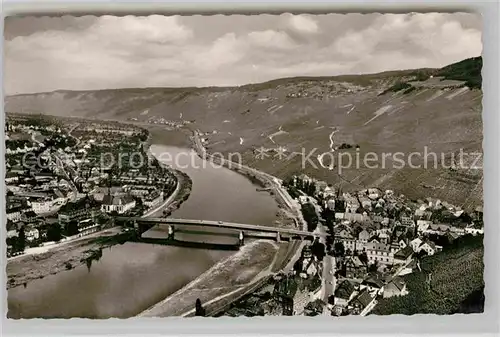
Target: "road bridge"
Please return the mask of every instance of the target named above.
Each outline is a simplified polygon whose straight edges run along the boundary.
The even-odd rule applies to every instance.
[[[313,241],[322,237],[327,237],[326,233],[314,233],[298,229],[245,224],[222,221],[187,219],[168,218],[116,217],[115,219],[119,221],[133,222],[135,229],[142,233],[146,230],[151,228],[156,225],[163,225],[168,226],[168,232],[169,238],[173,239],[175,234],[175,227],[184,226],[188,226],[205,227],[204,230],[211,228],[225,229],[239,231],[239,240],[242,245],[246,235],[249,236],[254,233],[268,233],[272,234],[276,241],[287,240],[309,240]]]

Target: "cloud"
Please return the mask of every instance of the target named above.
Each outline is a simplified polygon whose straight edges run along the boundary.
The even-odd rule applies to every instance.
[[[297,47],[293,41],[286,33],[282,31],[267,30],[265,31],[260,31],[252,32],[248,34],[249,42],[256,46],[266,47],[271,48],[277,48],[288,49],[292,48]]]
[[[100,17],[96,23],[90,27],[88,34],[95,34],[101,38],[110,41],[123,41],[130,44],[130,41],[139,42],[159,43],[160,44],[167,43],[184,42],[192,37],[192,33],[189,29],[178,22],[178,17],[169,16],[152,15],[145,17],[124,16],[126,17],[104,16]]]
[[[465,28],[457,21],[451,20],[448,14],[431,13],[427,14],[401,15],[389,14],[378,17],[369,27],[358,31],[348,31],[334,42],[331,47],[334,54],[357,63],[359,70],[372,69],[372,71],[382,71],[392,69],[409,69],[419,67],[440,67],[469,57],[481,55],[482,50],[481,33],[478,29]],[[385,58],[385,62],[378,62]]]
[[[481,34],[477,19],[467,14],[460,15],[433,13],[429,14],[357,15],[311,15],[253,16],[182,17],[178,16],[119,17],[49,18],[17,21],[10,19],[6,22],[5,61],[5,86],[7,94],[48,91],[59,89],[82,90],[123,87],[237,85],[283,77],[307,75],[314,76],[375,72],[393,69],[405,69],[423,67],[439,67],[469,57],[480,55],[482,49]]]
[[[320,30],[315,20],[308,16],[302,15],[294,15],[290,17],[289,22],[291,28],[299,32],[306,33],[316,33]]]

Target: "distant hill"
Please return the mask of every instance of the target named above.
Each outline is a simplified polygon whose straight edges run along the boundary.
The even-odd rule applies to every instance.
[[[482,203],[482,171],[471,169],[452,170],[440,167],[436,169],[413,168],[393,169],[391,159],[384,168],[351,167],[342,171],[307,166],[302,168],[301,156],[295,156],[290,160],[277,160],[273,151],[264,159],[255,158],[255,148],[275,149],[282,146],[288,151],[308,153],[316,148],[313,158],[317,164],[317,154],[329,151],[332,139],[334,148],[342,144],[359,145],[361,158],[367,153],[424,152],[424,147],[449,161],[452,153],[457,153],[461,148],[468,152],[482,152],[481,75],[482,58],[478,57],[466,60],[438,69],[418,69],[386,72],[377,74],[322,77],[298,77],[273,80],[268,82],[235,87],[183,88],[152,88],[85,91],[60,91],[6,97],[6,112],[41,113],[54,115],[142,122],[191,121],[190,127],[209,133],[205,137],[210,151],[241,153],[246,163],[281,177],[300,172],[326,180],[347,190],[371,186],[394,189],[414,198],[434,196],[469,207]],[[413,157],[414,165],[422,164],[422,158]],[[343,150],[355,155],[355,147]],[[337,130],[331,140],[332,128]]]
[[[482,78],[481,74],[482,66],[482,57],[474,57],[476,58],[471,58],[449,65],[441,69],[436,72],[436,76],[442,76],[447,79],[465,81],[467,86],[474,88],[481,89]]]

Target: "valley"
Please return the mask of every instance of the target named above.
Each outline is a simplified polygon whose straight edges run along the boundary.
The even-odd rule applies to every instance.
[[[393,71],[378,74],[307,78],[291,78],[235,87],[122,89],[90,91],[57,91],[49,93],[29,94],[6,97],[6,112],[33,113],[126,121],[149,126],[159,133],[182,128],[201,131],[208,152],[224,154],[240,153],[245,164],[283,178],[295,173],[302,172],[342,187],[346,191],[370,186],[395,190],[415,199],[431,194],[467,208],[473,208],[482,203],[482,170],[473,168],[451,170],[440,162],[449,162],[460,149],[471,157],[479,157],[482,152],[481,90],[477,88],[477,78],[480,74],[481,58],[473,58],[439,69]],[[328,152],[344,143],[358,145],[361,158],[370,152],[379,155],[401,152],[406,155],[416,152],[420,154],[412,159],[413,167],[393,168],[390,161],[377,167],[362,165],[351,165],[340,172],[335,165],[332,171],[321,166],[316,157],[322,153]],[[425,155],[435,152],[438,163],[423,167]],[[316,165],[303,165],[303,158],[315,150],[312,160]],[[268,157],[256,158],[256,151],[260,148],[268,149]],[[324,167],[332,166],[327,155],[323,160]],[[356,152],[353,148],[341,150],[355,156]],[[334,127],[335,131],[334,141],[330,137]],[[435,161],[432,154],[426,157]]]

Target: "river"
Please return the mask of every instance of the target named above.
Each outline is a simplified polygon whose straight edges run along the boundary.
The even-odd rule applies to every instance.
[[[129,242],[104,249],[102,258],[98,261],[94,261],[90,269],[84,265],[71,270],[30,282],[26,287],[21,286],[8,290],[8,318],[65,318],[76,317],[99,318],[119,317],[124,318],[134,316],[151,306],[161,301],[197,277],[232,252],[145,244]],[[273,225],[279,207],[269,193],[256,191],[256,186],[245,177],[225,168],[216,168],[197,157],[191,149],[158,145],[152,145],[151,152],[163,162],[186,173],[191,177],[193,184],[190,197],[170,216],[180,218],[230,221],[244,223]],[[179,239],[223,243],[234,243],[235,238],[204,235],[181,234]],[[148,234],[152,236],[165,235],[165,230],[153,228]]]

